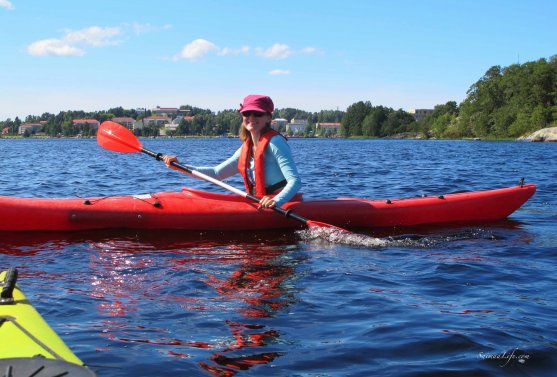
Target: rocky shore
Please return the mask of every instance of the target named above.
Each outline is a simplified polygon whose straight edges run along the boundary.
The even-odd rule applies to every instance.
[[[537,131],[533,133],[528,136],[517,139],[523,141],[542,142],[557,142],[557,127],[551,127],[549,128],[545,128]]]

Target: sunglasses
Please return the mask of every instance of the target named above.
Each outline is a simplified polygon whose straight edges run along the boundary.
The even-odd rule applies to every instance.
[[[247,117],[253,116],[256,117],[262,117],[267,114],[265,112],[253,111],[244,111],[246,112],[242,112],[242,116]]]

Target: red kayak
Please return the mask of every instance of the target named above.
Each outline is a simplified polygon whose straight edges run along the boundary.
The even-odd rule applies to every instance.
[[[300,223],[271,210],[257,210],[257,204],[236,195],[210,193],[191,189],[184,189],[180,192],[163,192],[151,194],[127,196],[47,199],[0,196],[0,231],[30,231],[37,230],[60,231],[73,231],[95,229],[170,229],[231,231],[236,230],[256,230],[290,228],[300,228]],[[524,204],[535,193],[536,187],[533,183],[513,187],[483,191],[458,193],[435,196],[385,200],[374,200],[351,198],[297,200],[288,203],[283,207],[309,219],[345,228],[373,228],[447,223],[492,221],[506,218]]]

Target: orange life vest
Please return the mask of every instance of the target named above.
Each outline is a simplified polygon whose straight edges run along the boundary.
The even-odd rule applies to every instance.
[[[264,166],[264,153],[272,137],[276,135],[283,136],[272,128],[261,134],[254,158],[255,194],[260,197],[265,196],[267,193],[265,181]],[[250,136],[248,137],[242,147],[238,163],[238,169],[243,178],[247,193],[254,194],[254,186],[248,176],[248,169],[250,165],[250,160],[252,156],[252,150],[253,144]]]

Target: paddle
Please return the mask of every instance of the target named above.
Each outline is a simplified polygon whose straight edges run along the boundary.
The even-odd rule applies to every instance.
[[[158,160],[162,160],[163,155],[144,148],[140,142],[130,130],[117,123],[110,121],[105,121],[100,126],[97,133],[97,140],[99,145],[106,149],[117,152],[128,153],[133,153],[142,152]],[[185,165],[172,161],[172,165],[190,174],[195,177],[208,181],[245,198],[258,203],[260,202],[260,198],[254,196],[207,175],[192,169]],[[288,218],[294,219],[303,223],[309,227],[331,228],[343,232],[350,233],[349,231],[326,223],[310,220],[289,210],[275,205],[272,209]]]

